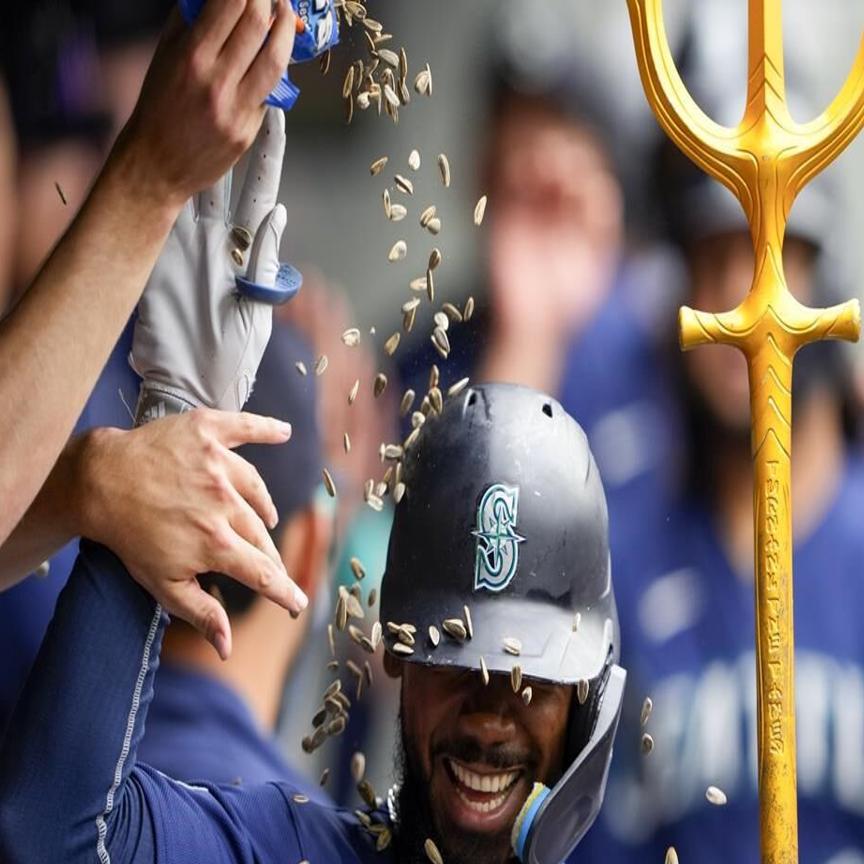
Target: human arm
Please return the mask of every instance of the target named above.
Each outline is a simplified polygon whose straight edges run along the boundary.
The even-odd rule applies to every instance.
[[[161,41],[136,108],[80,213],[18,305],[0,324],[0,463],[0,544],[6,539],[37,493],[68,438],[77,417],[117,337],[131,313],[174,220],[188,197],[221,176],[253,140],[263,116],[262,101],[287,65],[293,43],[295,17],[286,3],[280,4],[270,28],[270,0],[211,0],[193,28],[187,29],[175,14]]]

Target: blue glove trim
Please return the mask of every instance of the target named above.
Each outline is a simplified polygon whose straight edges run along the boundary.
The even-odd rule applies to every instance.
[[[250,299],[271,305],[281,305],[291,300],[298,292],[302,285],[303,277],[299,270],[289,264],[281,264],[279,268],[274,286],[265,286],[250,281],[240,276],[236,277],[235,281],[239,292]]]

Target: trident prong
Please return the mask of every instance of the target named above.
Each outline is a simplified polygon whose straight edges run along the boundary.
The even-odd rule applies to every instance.
[[[787,289],[781,261],[787,218],[799,191],[843,150],[864,126],[864,39],[846,83],[822,115],[805,125],[792,121],[785,97],[781,0],[748,0],[748,80],[745,113],[735,128],[723,127],[706,116],[689,94],[672,59],[664,27],[661,0],[628,0],[638,66],[646,96],[663,130],[690,159],[736,195],[748,220],[755,256],[754,277],[747,296],[735,309],[724,313],[704,313],[683,306],[680,313],[680,340],[685,350],[707,343],[734,344],[747,358],[751,401],[751,444],[754,463],[754,505],[757,684],[761,853],[763,864],[791,864],[798,861],[795,733],[792,550],[790,483],[792,371],[794,355],[802,345],[825,339],[858,340],[861,316],[857,300],[826,309],[812,309],[798,302]]]

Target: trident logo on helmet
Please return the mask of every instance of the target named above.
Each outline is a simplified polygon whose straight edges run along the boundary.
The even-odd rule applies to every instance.
[[[471,532],[477,539],[475,559],[475,578],[474,589],[486,588],[495,592],[503,590],[510,582],[515,574],[518,564],[518,544],[526,539],[516,533],[515,528],[517,519],[519,488],[501,484],[494,484],[487,489],[479,504],[477,514],[477,529]]]

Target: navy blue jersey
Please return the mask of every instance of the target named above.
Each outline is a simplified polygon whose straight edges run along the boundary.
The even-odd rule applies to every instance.
[[[184,862],[215,864],[294,864],[302,860],[323,864],[387,862],[390,854],[376,851],[377,836],[349,812],[309,801],[287,782],[275,782],[252,786],[185,784],[138,763],[137,755],[150,705],[166,617],[150,596],[132,582],[119,559],[103,547],[82,540],[81,550],[0,749],[0,859],[6,864],[61,862],[68,864],[177,864]]]
[[[705,506],[689,502],[649,529],[632,546],[612,551],[622,633],[622,663],[628,670],[628,697],[606,799],[600,819],[573,860],[600,860],[608,862],[662,861],[666,846],[675,845],[682,862],[754,864],[759,860],[754,637],[754,591],[751,579],[733,572]],[[854,458],[847,465],[840,489],[822,524],[794,550],[799,829],[801,860],[813,864],[861,864],[864,860],[864,633],[861,622],[864,605],[864,530],[864,466]],[[639,709],[646,694],[656,703],[647,728],[656,741],[654,753],[639,754]],[[718,785],[729,797],[726,807],[711,806],[704,797],[708,785]]]
[[[284,780],[311,797],[326,804],[328,798],[317,785],[288,764],[283,757],[273,736],[259,728],[249,707],[233,689],[213,677],[175,663],[163,662],[156,678],[155,692],[139,754],[142,761],[175,779],[190,782],[206,781],[217,784],[256,785],[273,780]]]
[[[0,731],[4,728],[53,613],[57,598],[69,575],[77,553],[78,543],[76,539],[51,557],[48,577],[32,577],[0,594],[0,662]],[[132,419],[123,400],[133,408],[137,399],[139,380],[129,365],[127,358],[131,348],[133,324],[130,320],[117,343],[76,425],[76,434],[100,426],[131,427]]]

